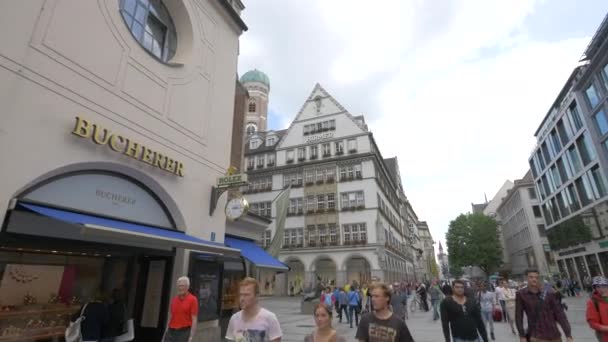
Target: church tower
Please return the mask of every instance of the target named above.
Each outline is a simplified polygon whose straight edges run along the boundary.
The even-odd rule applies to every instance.
[[[268,76],[264,73],[256,69],[249,71],[242,75],[240,82],[247,90],[249,94],[249,98],[245,105],[245,139],[250,135],[261,130],[263,132],[268,130],[267,124],[268,118],[268,105],[270,85]]]

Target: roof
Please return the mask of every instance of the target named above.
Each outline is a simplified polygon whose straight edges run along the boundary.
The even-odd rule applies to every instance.
[[[608,37],[608,13],[604,18],[598,29],[591,40],[582,57],[581,56],[581,61],[591,60],[595,55],[598,51],[601,46]]]
[[[250,154],[257,153],[268,152],[276,150],[279,142],[286,133],[287,131],[285,128],[284,130],[274,131],[257,132],[253,135],[260,137],[263,141],[263,143],[259,145],[257,149],[250,149],[249,139],[254,136],[248,138],[245,147],[244,155],[248,155]],[[274,145],[270,146],[266,146],[265,139],[267,136],[272,134],[276,135],[278,139],[277,140]]]
[[[472,209],[473,213],[483,213],[483,212],[487,206],[488,203],[477,204],[473,204],[472,202]]]
[[[393,158],[388,158],[384,159],[384,162],[388,170],[391,177],[392,177],[393,181],[398,184],[399,182],[397,174],[397,166],[398,168],[397,162],[397,158],[395,157],[391,157]]]
[[[251,82],[258,82],[264,84],[268,87],[270,87],[270,82],[268,77],[264,72],[257,70],[259,69],[255,69],[247,72],[241,76],[240,80],[243,84]]]

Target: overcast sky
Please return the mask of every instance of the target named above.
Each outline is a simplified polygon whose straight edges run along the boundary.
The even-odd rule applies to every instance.
[[[317,82],[331,94],[353,115],[364,114],[385,159],[397,155],[405,191],[419,218],[428,222],[434,239],[445,245],[445,234],[452,218],[471,210],[471,202],[482,203],[485,192],[490,200],[506,179],[514,180],[523,177],[528,168],[527,159],[535,144],[534,133],[608,10],[608,0],[383,0],[379,1],[337,0],[245,0],[244,19],[249,28],[240,40],[239,75],[254,68],[264,71],[270,78],[270,129],[282,129],[289,125]]]

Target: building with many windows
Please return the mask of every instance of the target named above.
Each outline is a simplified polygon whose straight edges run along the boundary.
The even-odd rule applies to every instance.
[[[548,240],[555,253],[560,273],[581,280],[587,276],[608,275],[608,209],[606,181],[608,162],[608,121],[606,117],[608,88],[608,16],[602,23],[585,52],[580,65],[572,73],[536,132],[537,145],[529,159],[530,166],[537,191],[540,197],[542,212],[545,220]]]
[[[501,222],[501,230],[504,243],[504,250],[508,260],[507,267],[512,277],[520,279],[524,277],[526,268],[537,268],[543,276],[548,276],[556,270],[554,259],[546,237],[545,224],[531,172],[529,170],[522,179],[515,180],[513,186],[508,192],[497,209]]]
[[[275,198],[284,188],[291,187],[289,207],[280,259],[291,267],[285,278],[261,279],[263,285],[275,286],[274,294],[283,294],[289,291],[297,292],[320,281],[326,284],[342,285],[355,281],[359,283],[369,281],[374,277],[387,281],[397,281],[414,277],[414,251],[411,245],[415,239],[417,219],[403,192],[397,160],[383,158],[377,145],[362,116],[353,116],[327,92],[318,83],[287,130],[251,133],[245,148],[246,167],[250,184],[244,191],[253,211],[262,216],[274,218],[276,214]],[[273,221],[263,240],[264,246],[270,243],[276,228]]]

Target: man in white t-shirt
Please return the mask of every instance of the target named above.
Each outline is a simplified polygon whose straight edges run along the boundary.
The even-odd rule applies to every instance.
[[[226,339],[230,341],[243,342],[280,342],[282,335],[280,325],[275,314],[259,306],[258,300],[259,292],[259,285],[256,279],[248,277],[239,282],[239,301],[241,310],[233,315],[229,322],[226,334]]]
[[[496,299],[500,304],[503,315],[502,316],[504,322],[507,322],[507,315],[505,298],[504,291],[504,282],[500,278],[498,282],[499,285],[495,288]]]

